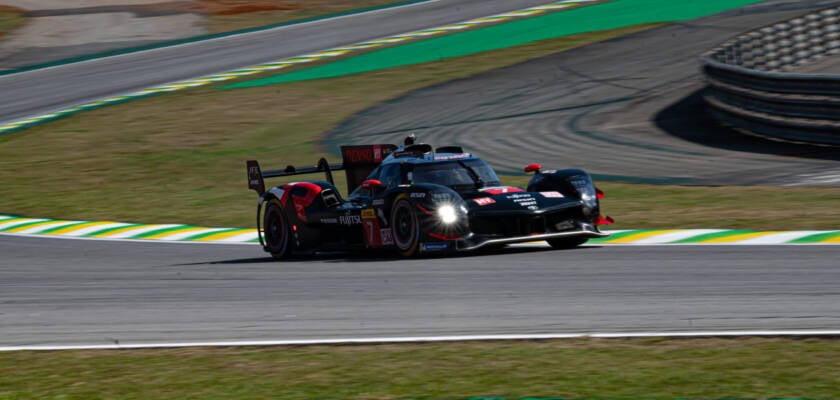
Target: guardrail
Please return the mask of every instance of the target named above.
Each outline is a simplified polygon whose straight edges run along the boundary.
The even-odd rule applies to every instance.
[[[701,59],[708,86],[703,96],[713,115],[722,123],[737,129],[786,140],[840,145],[840,74],[813,74],[795,73],[796,68],[840,53],[840,7],[833,7],[778,23],[738,36],[703,55]]]

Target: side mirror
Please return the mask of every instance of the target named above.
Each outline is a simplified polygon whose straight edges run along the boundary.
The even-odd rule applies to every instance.
[[[525,167],[524,169],[525,173],[529,173],[533,172],[536,173],[540,173],[541,168],[543,167],[539,164],[533,163],[535,164],[530,164]]]
[[[381,181],[376,179],[370,179],[363,181],[361,185],[362,188],[368,190],[373,190],[382,187],[383,185]]]

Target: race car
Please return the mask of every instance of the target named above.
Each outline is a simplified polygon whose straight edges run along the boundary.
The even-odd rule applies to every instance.
[[[612,223],[612,218],[601,216],[599,200],[604,194],[595,187],[588,173],[578,169],[544,170],[537,164],[527,165],[524,172],[534,174],[526,189],[502,185],[494,170],[483,160],[457,146],[448,146],[435,149],[410,137],[399,147],[390,144],[341,146],[342,164],[330,164],[322,157],[316,166],[304,168],[289,166],[281,170],[262,171],[256,160],[247,161],[249,187],[260,195],[257,210],[257,232],[264,250],[277,259],[285,259],[296,254],[374,249],[391,250],[405,257],[495,248],[514,243],[546,241],[554,248],[571,248],[585,243],[588,239],[609,236],[598,229],[599,225]],[[264,179],[324,172],[326,181],[314,180],[288,183],[266,190]],[[334,183],[332,171],[346,171],[348,195],[342,198]]]

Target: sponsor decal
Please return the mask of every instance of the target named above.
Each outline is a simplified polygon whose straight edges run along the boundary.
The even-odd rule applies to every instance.
[[[494,195],[498,194],[507,193],[511,193],[524,192],[524,190],[520,188],[516,187],[502,186],[495,187],[489,187],[481,189],[481,191],[489,193]]]
[[[529,194],[514,194],[506,197],[511,200],[518,205],[522,207],[529,208],[527,209],[533,210],[537,209],[537,200]]]
[[[375,211],[372,209],[364,209],[363,211],[362,209],[361,217],[364,219],[375,219],[376,217]]]
[[[376,206],[380,206],[385,204],[385,200],[383,199],[377,199],[372,201],[372,205]]]
[[[432,193],[432,198],[436,200],[449,200],[453,197],[450,194],[446,193]]]
[[[540,192],[541,195],[547,198],[564,198],[563,194],[559,192],[555,191],[550,191],[546,192]]]
[[[479,198],[473,199],[474,202],[480,206],[484,206],[496,203],[494,199],[489,197],[484,197],[486,198]]]
[[[444,251],[450,248],[450,242],[433,242],[431,243],[421,243],[421,250],[425,252],[428,251]]]
[[[362,224],[361,216],[357,215],[351,215],[347,215],[339,216],[339,223],[342,225],[350,226],[354,225],[358,225]]]
[[[423,199],[426,197],[426,193],[424,192],[414,192],[416,193],[411,193],[410,196],[412,198],[416,198]]]
[[[381,244],[384,245],[390,245],[394,244],[394,241],[392,231],[390,228],[389,228],[380,229]]]
[[[320,221],[321,223],[326,224],[338,224],[338,219],[336,218],[321,218]]]

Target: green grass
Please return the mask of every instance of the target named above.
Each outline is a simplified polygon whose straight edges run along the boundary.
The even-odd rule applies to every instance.
[[[23,10],[4,5],[0,5],[0,37],[23,24],[25,20],[23,16]]]
[[[736,398],[840,398],[840,341],[812,339],[740,339],[630,340],[586,340],[385,345],[188,349],[127,351],[1,352],[0,356],[0,399],[266,399],[464,399],[472,396],[493,395],[516,399],[528,396],[613,399]]]
[[[91,111],[48,124],[0,137],[0,189],[0,213],[52,218],[161,223],[173,222],[209,226],[252,227],[257,196],[246,188],[244,160],[259,159],[265,168],[279,168],[288,164],[312,165],[321,155],[338,151],[319,147],[321,137],[351,115],[406,92],[650,27],[636,27],[578,35],[465,57],[347,77],[220,92],[211,87],[173,93]],[[619,221],[614,228],[695,227],[790,229],[836,229],[840,224],[836,205],[840,189],[790,188],[723,188],[669,187],[602,184],[608,194],[603,209]]]

